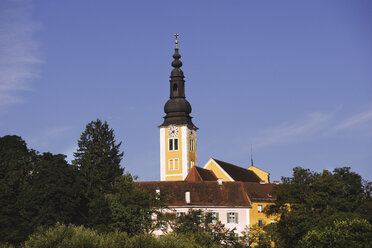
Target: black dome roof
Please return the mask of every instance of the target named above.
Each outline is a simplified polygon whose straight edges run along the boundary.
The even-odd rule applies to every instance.
[[[187,125],[188,127],[196,130],[197,128],[192,122],[192,117],[188,114],[190,114],[192,110],[191,105],[185,98],[185,87],[184,74],[180,67],[182,66],[182,62],[180,61],[181,55],[180,56],[177,46],[175,52],[173,56],[174,60],[171,65],[175,68],[171,72],[170,79],[170,99],[166,103],[164,107],[164,111],[166,114],[164,121],[159,127],[162,127],[172,125]]]
[[[164,107],[164,111],[166,114],[174,112],[182,112],[188,114],[190,114],[192,110],[190,103],[185,99],[183,98],[172,98],[167,101]]]

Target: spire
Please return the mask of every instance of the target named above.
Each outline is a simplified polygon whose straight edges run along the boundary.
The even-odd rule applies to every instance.
[[[251,143],[251,166],[254,166],[253,159],[253,152],[252,149],[253,151],[252,145]]]
[[[177,125],[182,125],[186,124],[193,129],[197,129],[191,121],[192,117],[189,115],[192,110],[190,103],[185,99],[185,83],[183,71],[180,69],[183,65],[180,60],[181,56],[179,52],[178,43],[178,39],[179,35],[175,33],[175,47],[173,57],[174,59],[171,64],[174,68],[171,72],[170,79],[170,98],[167,102],[164,107],[164,111],[166,114],[163,124],[160,126]]]

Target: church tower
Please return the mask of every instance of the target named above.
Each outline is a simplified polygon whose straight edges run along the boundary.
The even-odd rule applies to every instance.
[[[171,71],[170,80],[170,98],[166,103],[164,107],[164,111],[166,115],[164,118],[164,122],[159,126],[160,130],[160,173],[161,181],[180,181],[185,179],[189,171],[192,167],[197,165],[196,160],[196,132],[197,128],[192,122],[192,117],[189,115],[192,109],[190,104],[185,98],[185,83],[183,71],[179,68],[183,65],[179,59],[181,58],[178,47],[178,34],[175,34],[175,43],[176,45],[172,65],[175,68]]]

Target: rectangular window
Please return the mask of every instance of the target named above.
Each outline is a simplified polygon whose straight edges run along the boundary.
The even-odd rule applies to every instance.
[[[238,213],[236,212],[228,212],[227,215],[227,223],[238,223]]]
[[[169,139],[169,151],[173,151],[174,147],[173,149],[173,139]]]
[[[179,168],[179,166],[178,159],[169,159],[169,170],[178,170]]]
[[[169,170],[173,170],[174,166],[174,162],[171,158],[169,161]]]
[[[162,229],[166,229],[168,225],[166,221],[162,220],[160,220],[160,228]]]
[[[185,215],[185,212],[177,212],[176,215],[177,219],[178,218]]]
[[[238,237],[238,233],[236,233],[233,231],[231,231],[229,235],[230,235],[230,239],[233,240],[238,240],[239,236]]]
[[[194,141],[192,137],[190,137],[190,151],[193,152],[194,152]]]
[[[258,205],[258,211],[260,214],[263,210],[263,206],[262,205]]]
[[[178,139],[174,139],[174,150],[178,150]]]
[[[174,151],[178,150],[178,138],[170,138],[169,141],[169,151]]]
[[[263,219],[258,219],[258,226],[261,227],[263,226]]]
[[[178,170],[179,168],[178,159],[174,159],[174,170]]]
[[[212,222],[214,224],[216,224],[219,220],[219,213],[217,212],[211,212]]]

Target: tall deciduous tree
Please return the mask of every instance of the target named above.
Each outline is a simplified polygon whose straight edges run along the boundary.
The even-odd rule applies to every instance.
[[[75,158],[73,164],[78,166],[80,171],[82,183],[84,187],[85,204],[85,217],[83,222],[89,227],[93,227],[101,231],[106,231],[112,220],[112,218],[108,204],[105,198],[105,194],[113,193],[113,184],[115,179],[123,174],[124,170],[119,166],[124,153],[120,151],[121,142],[116,143],[113,129],[110,129],[107,123],[98,119],[88,123],[78,142],[78,150],[74,154]]]
[[[31,230],[38,226],[53,226],[56,222],[67,223],[78,223],[78,219],[79,209],[82,191],[78,178],[78,171],[76,167],[67,163],[65,155],[60,154],[54,155],[50,153],[44,153],[43,155],[39,155],[36,162],[33,167],[31,172],[26,177],[24,183],[24,187],[19,198],[21,200],[20,204],[22,209],[22,216]]]
[[[364,189],[361,178],[358,174],[351,172],[349,167],[335,169],[332,173],[326,170],[321,173],[315,173],[303,168],[298,167],[293,170],[293,177],[282,178],[283,184],[279,185],[273,190],[277,197],[276,203],[265,210],[269,214],[281,214],[280,219],[276,226],[280,241],[284,247],[298,247],[298,243],[307,233],[312,227],[317,226],[321,220],[337,213],[359,212],[362,218],[368,219],[370,214],[365,212],[365,208],[361,211],[361,206],[366,207],[365,202],[370,200]]]
[[[148,233],[153,225],[152,214],[157,210],[153,207],[158,203],[155,197],[149,193],[141,190],[134,185],[133,176],[128,173],[117,178],[114,183],[113,188],[113,193],[107,194],[106,198],[108,201],[112,216],[112,223],[110,224],[111,230],[115,230],[128,233],[129,235],[144,233]]]
[[[372,247],[372,225],[366,219],[362,219],[354,214],[348,214],[340,213],[331,216],[323,220],[316,226],[311,229],[303,238],[300,242],[300,248],[323,248],[334,247],[347,248],[351,247],[356,248]]]

